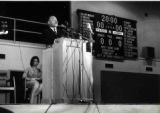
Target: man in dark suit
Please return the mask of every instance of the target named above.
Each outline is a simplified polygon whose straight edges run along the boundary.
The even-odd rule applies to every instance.
[[[45,28],[43,35],[44,33],[45,44],[46,42],[47,46],[51,47],[55,41],[59,41],[57,40],[56,39],[64,36],[65,32],[65,26],[61,25],[61,26],[58,25],[58,21],[56,17],[54,16],[50,16],[48,21],[48,25],[46,29]]]

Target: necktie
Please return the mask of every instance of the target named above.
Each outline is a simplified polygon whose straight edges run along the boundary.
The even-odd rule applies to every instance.
[[[55,26],[54,31],[56,34],[57,32],[57,30]]]

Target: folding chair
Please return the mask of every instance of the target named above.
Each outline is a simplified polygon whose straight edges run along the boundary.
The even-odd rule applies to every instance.
[[[0,91],[5,93],[8,92],[14,92],[14,103],[16,103],[16,86],[15,79],[14,75],[13,78],[10,78],[10,74],[9,70],[0,70],[0,79],[1,83],[2,83],[4,84],[0,84]],[[5,100],[6,102],[6,99]]]

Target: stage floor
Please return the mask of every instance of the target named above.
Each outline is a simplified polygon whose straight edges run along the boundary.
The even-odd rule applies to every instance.
[[[93,104],[89,105],[81,105],[63,104],[55,104],[51,106],[50,107],[47,112],[48,113],[160,113],[160,105],[97,105],[97,106]],[[45,113],[49,105],[45,104],[43,105],[0,105],[0,113]]]

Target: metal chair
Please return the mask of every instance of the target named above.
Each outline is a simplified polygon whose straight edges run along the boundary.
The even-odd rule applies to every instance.
[[[1,83],[0,86],[0,91],[6,93],[6,92],[10,92],[13,91],[14,93],[14,103],[16,103],[16,86],[15,79],[14,75],[11,79],[10,77],[10,73],[9,70],[0,70],[0,79]]]

